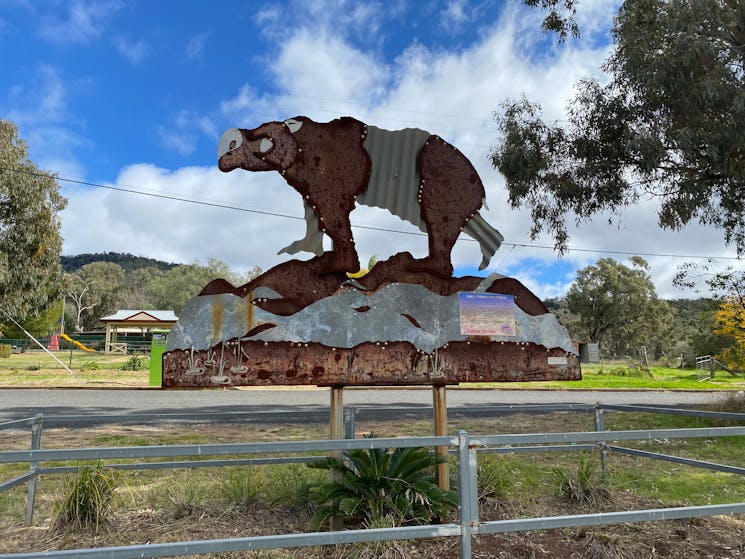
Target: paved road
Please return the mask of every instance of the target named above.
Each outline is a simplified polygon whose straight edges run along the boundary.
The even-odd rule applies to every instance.
[[[261,390],[186,390],[164,391],[158,390],[0,389],[0,421],[28,417],[42,412],[46,417],[59,415],[142,414],[196,421],[212,419],[226,421],[239,414],[252,413],[275,421],[291,417],[297,411],[310,412],[319,420],[328,420],[329,389]],[[518,390],[472,390],[450,389],[447,393],[447,407],[455,413],[460,407],[505,404],[605,403],[610,404],[637,404],[686,407],[711,402],[719,396],[715,392],[632,391],[540,391]],[[346,389],[344,393],[344,405],[375,407],[375,411],[365,412],[382,417],[395,417],[401,407],[416,407],[424,410],[431,409],[432,400],[432,389]]]

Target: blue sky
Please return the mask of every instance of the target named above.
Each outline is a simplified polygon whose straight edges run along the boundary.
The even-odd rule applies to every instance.
[[[498,137],[492,114],[503,100],[524,94],[542,103],[546,117],[561,120],[576,81],[587,74],[603,78],[599,68],[610,49],[608,31],[618,4],[615,0],[582,0],[578,15],[583,37],[560,46],[539,32],[541,13],[523,8],[517,0],[366,1],[328,0],[265,2],[113,0],[0,0],[0,117],[15,121],[28,144],[32,160],[63,178],[241,208],[244,212],[59,181],[69,204],[62,217],[65,254],[117,250],[181,263],[220,258],[235,268],[270,267],[289,258],[274,253],[305,233],[303,221],[244,210],[302,216],[300,197],[275,174],[217,171],[216,145],[222,131],[303,114],[324,122],[346,114],[387,130],[414,126],[442,136],[470,157],[486,187],[489,210],[481,213],[513,244],[551,246],[550,238],[528,241],[528,212],[509,209],[503,178],[489,165],[488,154]],[[676,234],[658,231],[653,201],[643,201],[610,227],[602,216],[573,230],[571,245],[600,252],[570,252],[560,260],[551,249],[505,245],[494,255],[489,270],[518,278],[542,297],[559,296],[567,290],[577,269],[607,255],[604,251],[734,257],[718,232],[694,226]],[[400,250],[426,254],[426,237],[356,228],[355,236],[362,261],[373,254],[382,259]],[[647,255],[658,291],[666,297],[684,296],[669,285],[680,258]],[[352,214],[352,223],[415,233],[415,228],[381,210],[361,207]],[[477,244],[458,241],[453,257],[459,273],[471,272],[480,260]]]

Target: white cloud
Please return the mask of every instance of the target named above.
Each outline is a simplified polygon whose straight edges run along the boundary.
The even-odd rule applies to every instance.
[[[85,177],[84,166],[77,158],[77,150],[82,147],[90,147],[90,141],[82,135],[74,131],[75,125],[79,124],[70,112],[68,105],[68,88],[77,86],[70,84],[58,69],[44,64],[36,70],[28,85],[10,88],[8,107],[0,107],[4,117],[18,125],[21,135],[28,142],[31,159],[37,163],[40,168],[57,172],[61,175]]]
[[[203,32],[191,38],[187,43],[185,50],[185,55],[188,60],[201,60],[203,51],[209,34],[208,32]]]
[[[442,10],[440,24],[447,32],[452,33],[460,31],[464,25],[471,21],[471,16],[468,12],[469,4],[464,0],[449,0],[444,10]]]
[[[101,189],[72,187],[67,186],[64,192],[69,201],[63,216],[64,253],[68,254],[108,251],[134,252],[140,255],[176,262],[206,261],[214,257],[230,263],[235,269],[248,269],[258,264],[267,268],[287,259],[271,254],[304,234],[304,221],[297,219],[279,218],[267,219],[262,214],[218,208],[154,197]],[[303,216],[301,198],[275,174],[254,174],[237,171],[225,174],[214,168],[187,168],[171,171],[140,163],[123,169],[115,181],[119,185],[134,185],[139,191],[261,211],[282,208],[282,212],[299,217]]]
[[[495,27],[481,29],[480,38],[468,47],[447,51],[412,43],[394,61],[385,62],[376,48],[360,47],[352,25],[372,16],[370,26],[382,21],[365,9],[375,4],[363,3],[355,13],[343,12],[353,4],[338,0],[330,10],[327,3],[313,2],[296,14],[282,14],[269,7],[256,14],[274,43],[268,67],[273,76],[275,93],[265,93],[248,80],[223,93],[223,101],[207,114],[182,109],[160,133],[162,141],[182,154],[191,153],[205,136],[216,140],[222,124],[252,128],[265,121],[305,114],[322,122],[346,114],[391,130],[413,126],[436,133],[459,148],[475,166],[484,183],[490,209],[481,213],[512,243],[528,243],[529,211],[509,209],[503,178],[492,168],[487,156],[497,140],[497,128],[491,117],[503,99],[525,95],[543,105],[546,119],[561,119],[577,79],[594,73],[609,53],[607,41],[570,41],[559,47],[538,32],[541,14],[509,3],[502,19]],[[305,234],[303,221],[111,192],[73,190],[63,221],[66,253],[117,250],[182,262],[218,257],[239,270],[258,265],[266,269],[289,258],[273,253]],[[186,197],[224,201],[233,205],[302,216],[300,196],[275,173],[250,173],[238,170],[225,175],[213,168],[187,168],[170,171],[147,165],[134,165],[123,169],[116,181]],[[659,231],[653,203],[646,202],[625,210],[619,226],[608,226],[603,216],[570,229],[572,246],[601,250],[678,254],[733,255],[733,251],[724,247],[720,232],[693,225],[678,233]],[[627,262],[624,255],[569,251],[561,264],[562,276],[548,279],[545,268],[555,265],[558,258],[552,250],[505,246],[493,257],[490,269],[514,275],[541,297],[561,296],[572,282],[572,269],[586,266],[606,255]],[[374,254],[383,259],[404,249],[423,257],[428,247],[426,237],[357,228],[353,229],[362,262]],[[352,223],[412,232],[417,229],[382,210],[360,207],[351,215]],[[679,258],[646,256],[660,294],[667,297],[685,296],[669,285]],[[590,0],[577,17],[591,29],[607,29],[614,10],[599,0]],[[456,267],[476,266],[481,259],[477,244],[464,239],[458,242],[452,256]],[[535,243],[552,246],[554,241],[544,236]]]
[[[52,13],[43,17],[39,29],[39,34],[45,39],[56,44],[85,44],[101,36],[106,28],[111,18],[127,4],[122,0],[100,0],[94,1],[74,0],[68,3],[63,3],[65,13],[61,14]]]
[[[20,125],[56,122],[63,120],[67,115],[67,87],[61,74],[56,68],[46,65],[41,65],[36,71],[30,86],[24,87],[19,86],[12,89],[10,97],[11,106],[7,111],[7,118]]]
[[[169,124],[158,127],[158,134],[163,146],[184,156],[190,155],[194,152],[201,137],[206,136],[216,141],[219,133],[213,119],[206,115],[191,110],[182,110],[172,118]]]
[[[584,0],[578,4],[576,19],[580,29],[581,36],[583,40],[598,35],[607,35],[609,27],[608,23],[617,12],[621,4],[620,0]]]
[[[113,40],[114,47],[116,48],[117,52],[131,64],[137,66],[143,59],[149,50],[144,40],[131,41],[121,36],[116,36]]]
[[[312,32],[308,30],[301,30],[285,40],[278,58],[272,69],[275,80],[282,92],[311,95],[334,100],[354,99],[361,102],[370,102],[384,91],[387,74],[384,66],[377,62],[373,56],[352,47],[334,35]]]
[[[85,178],[85,166],[74,156],[79,148],[90,148],[91,144],[88,139],[63,126],[45,125],[35,125],[23,128],[22,133],[28,142],[33,160],[40,168],[57,173],[61,176],[69,178]]]
[[[279,45],[289,36],[303,30],[335,37],[344,43],[378,47],[387,40],[385,23],[400,18],[407,10],[406,0],[388,0],[384,2],[377,0],[290,0],[287,6],[270,5],[259,10],[254,17],[255,23],[261,27],[263,36]],[[421,11],[421,6],[415,6],[416,11]]]

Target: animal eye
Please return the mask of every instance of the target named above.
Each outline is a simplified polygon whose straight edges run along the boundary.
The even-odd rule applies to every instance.
[[[259,149],[261,153],[265,153],[269,151],[273,146],[273,141],[267,138],[263,138],[260,143],[259,145]]]

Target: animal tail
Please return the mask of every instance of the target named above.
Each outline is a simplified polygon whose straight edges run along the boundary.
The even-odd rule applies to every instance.
[[[482,254],[482,260],[479,266],[479,270],[485,269],[496,251],[501,245],[504,239],[501,233],[484,220],[478,212],[464,226],[463,231],[479,242]]]

